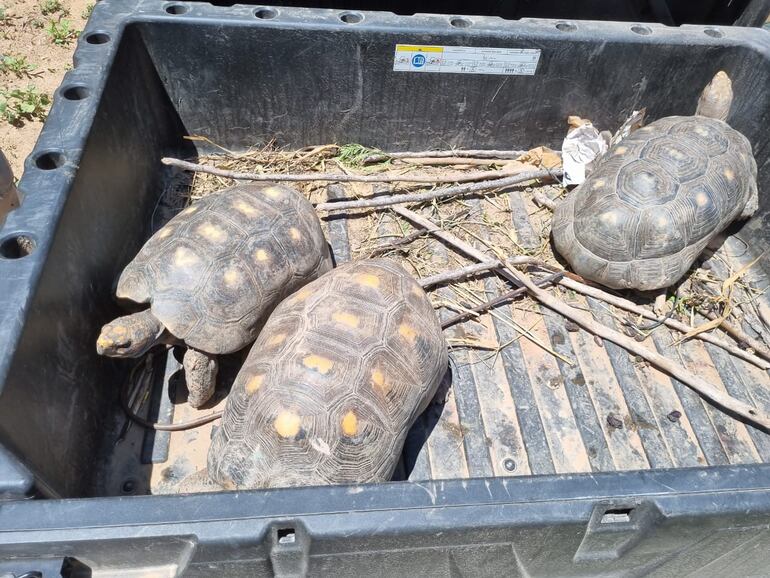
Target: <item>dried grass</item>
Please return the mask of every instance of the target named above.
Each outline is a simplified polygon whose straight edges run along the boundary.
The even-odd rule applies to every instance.
[[[550,225],[552,212],[533,203],[533,195],[538,194],[558,201],[565,191],[560,185],[545,185],[437,200],[414,209],[459,238],[500,259],[516,256],[533,256],[555,266],[562,266],[554,254],[550,242]],[[479,170],[479,165],[461,165],[433,166],[417,165],[411,160],[388,159],[366,164],[378,151],[356,144],[342,146],[329,144],[288,151],[271,142],[241,153],[230,151],[209,142],[219,153],[199,157],[199,162],[238,172],[281,173],[341,171],[347,173],[370,174],[380,171],[418,171],[422,174],[444,174],[448,171]],[[471,264],[472,260],[442,246],[440,241],[418,229],[389,209],[379,210],[364,209],[322,217],[322,221],[345,218],[352,259],[365,258],[375,254],[394,259],[419,278]],[[731,282],[727,293],[721,289],[734,268],[723,250],[713,258],[724,260],[728,274],[719,276],[713,271],[694,267],[680,284],[676,315],[693,324],[702,318],[697,311],[721,312],[734,315],[755,302],[768,288],[758,288],[738,275]],[[515,319],[526,312],[540,314],[540,308],[529,296],[474,317],[446,331],[451,345],[496,350],[508,344],[492,347],[483,333],[475,334],[474,330],[492,317],[516,330],[517,337],[534,338],[530,330]],[[430,294],[438,311],[462,312],[489,299],[482,279],[476,278],[457,282]],[[183,195],[185,202],[193,202],[215,191],[233,185],[237,181],[197,172],[186,191],[167,191],[164,195]],[[424,185],[406,184],[341,183],[344,197],[352,199],[403,191],[432,190]],[[516,206],[524,205],[537,243],[534,247],[523,242],[513,224],[510,194],[520,196]],[[291,183],[313,203],[327,202],[327,183]],[[618,323],[633,325],[641,321],[614,307],[607,306]],[[490,273],[495,280],[493,284],[501,293],[507,285]],[[648,300],[636,293],[626,293],[626,297],[638,302]],[[570,363],[550,348],[549,344],[536,341],[544,349]],[[499,166],[502,162],[489,159],[489,168]],[[706,329],[715,329],[713,321]]]

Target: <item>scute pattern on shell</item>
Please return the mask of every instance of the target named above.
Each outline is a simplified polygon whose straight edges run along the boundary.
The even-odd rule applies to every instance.
[[[171,333],[191,347],[213,354],[235,352],[254,340],[265,317],[282,298],[331,269],[331,257],[315,211],[311,204],[296,190],[280,185],[251,184],[234,186],[205,197],[173,218],[150,238],[135,258],[124,270],[118,282],[117,296],[142,303],[151,303],[153,313]]]
[[[635,132],[607,152],[591,175],[555,211],[552,228],[556,249],[580,275],[613,288],[658,289],[675,283],[689,268],[711,239],[739,216],[749,216],[757,207],[756,165],[748,139],[721,121],[704,117],[665,117]]]
[[[232,387],[220,427],[214,436],[208,457],[209,477],[226,488],[249,488],[389,481],[396,466],[408,429],[429,403],[447,369],[448,355],[440,323],[423,289],[400,265],[385,259],[354,261],[331,271],[285,300],[272,313]]]

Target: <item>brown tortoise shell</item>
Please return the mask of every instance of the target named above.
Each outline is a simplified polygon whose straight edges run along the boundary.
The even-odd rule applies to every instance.
[[[117,297],[150,304],[152,312],[171,333],[189,346],[211,354],[222,354],[239,350],[254,340],[265,317],[282,298],[331,269],[331,257],[316,213],[312,205],[296,190],[281,185],[250,184],[231,187],[205,197],[173,218],[150,238],[135,258],[123,271],[117,286]]]
[[[752,155],[751,145],[745,137],[720,120],[700,116],[674,117],[658,120],[632,134],[610,150],[599,162],[594,172],[555,209],[552,230],[556,249],[580,275],[614,288],[657,289],[671,285],[683,276],[711,239],[739,216],[748,216],[757,209],[756,163]]]
[[[255,488],[385,481],[391,478],[409,428],[432,399],[447,369],[448,353],[439,321],[422,287],[399,265],[385,258],[350,262],[319,278],[280,304],[272,313],[239,374],[228,397],[222,423],[214,436],[208,455],[208,472],[212,480],[227,488]]]

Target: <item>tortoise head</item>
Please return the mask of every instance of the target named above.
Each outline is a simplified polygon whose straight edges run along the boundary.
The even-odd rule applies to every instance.
[[[696,115],[714,118],[719,120],[726,121],[730,110],[733,98],[732,84],[728,75],[723,71],[719,71],[704,89],[699,99],[696,111]]]
[[[120,317],[105,325],[102,329],[96,344],[97,352],[101,355],[120,358],[141,356],[158,343],[165,329],[158,319],[148,309],[142,312]]]

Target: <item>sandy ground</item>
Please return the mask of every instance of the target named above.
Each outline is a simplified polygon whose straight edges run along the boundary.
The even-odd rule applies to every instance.
[[[46,29],[52,21],[70,20],[71,28],[79,32],[85,27],[87,9],[95,0],[58,0],[58,6],[56,0],[0,0],[0,16],[4,11],[4,18],[0,19],[0,56],[25,57],[28,63],[35,68],[28,73],[17,74],[13,72],[0,70],[0,90],[25,89],[32,85],[51,98],[66,71],[72,67],[72,55],[77,41],[75,37],[62,45],[55,44]],[[24,120],[14,126],[4,119],[0,119],[0,147],[8,158],[17,178],[21,176],[24,160],[32,150],[43,123],[40,119]]]

